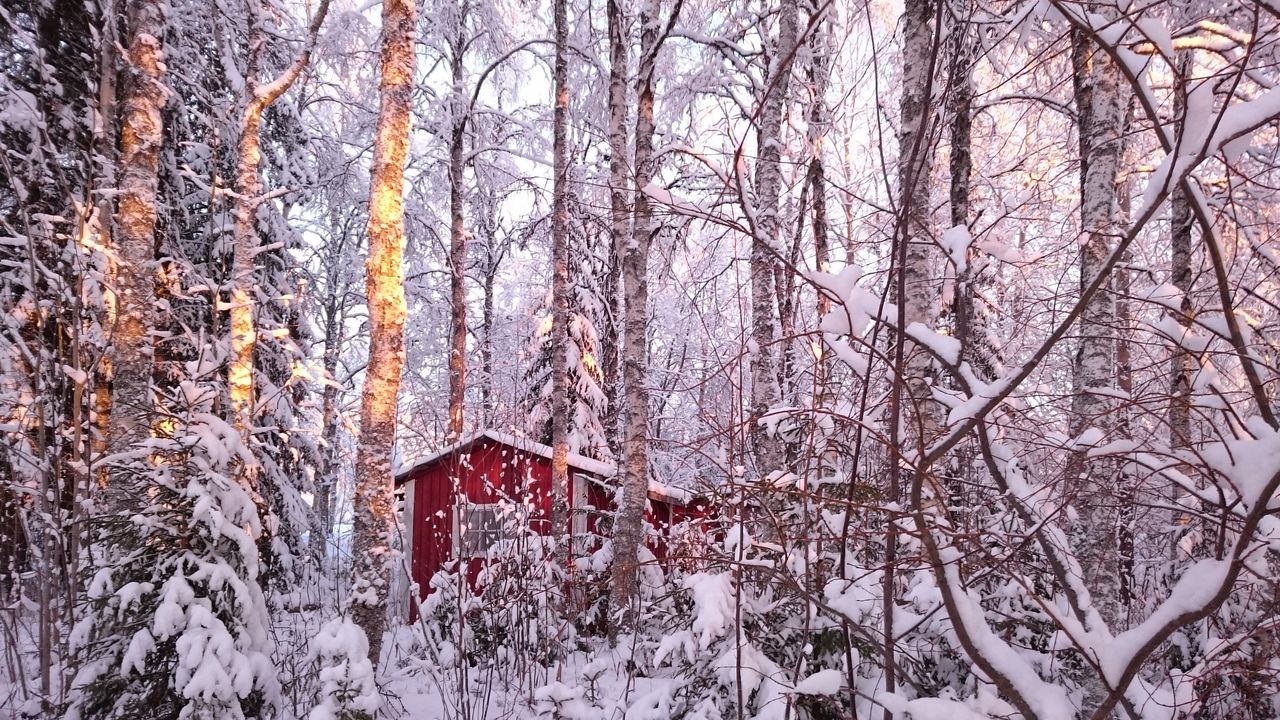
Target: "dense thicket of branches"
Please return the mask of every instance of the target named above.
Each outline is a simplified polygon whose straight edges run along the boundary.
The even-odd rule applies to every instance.
[[[450,0],[381,3],[274,0],[9,0],[0,13],[0,715],[20,717],[243,717],[500,716],[772,717],[1277,718],[1280,705],[1280,255],[1274,241],[1280,177],[1280,11],[1266,1]],[[486,562],[453,564],[413,589],[393,508],[393,468],[485,428],[551,445],[553,516],[535,519],[530,497],[504,497]],[[596,538],[577,538],[569,453],[617,465]],[[669,528],[646,504],[651,495],[708,509]],[[451,521],[460,543],[469,530],[460,495]]]

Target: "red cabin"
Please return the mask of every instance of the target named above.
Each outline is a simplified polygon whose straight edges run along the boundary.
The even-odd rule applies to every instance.
[[[404,492],[406,538],[412,581],[418,583],[422,597],[430,593],[430,578],[450,561],[468,559],[471,579],[488,549],[502,538],[513,515],[539,536],[550,531],[552,447],[491,429],[471,434],[456,443],[405,467],[397,474],[396,483]],[[569,453],[571,532],[574,537],[608,535],[606,517],[614,508],[614,488],[608,484],[617,471],[612,464]],[[652,483],[649,492],[648,518],[660,535],[674,523],[706,515],[706,504],[683,492]],[[656,556],[665,556],[664,542],[650,543]]]

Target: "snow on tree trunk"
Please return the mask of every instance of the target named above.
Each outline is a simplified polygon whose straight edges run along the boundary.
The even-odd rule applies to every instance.
[[[900,329],[918,323],[929,329],[935,325],[940,292],[934,283],[929,222],[933,147],[928,138],[935,112],[932,102],[932,78],[936,65],[936,47],[933,29],[935,2],[908,3],[903,15],[902,59],[903,79],[900,101],[898,183],[899,213],[894,250],[897,269],[892,294],[898,305],[896,323]],[[939,411],[929,395],[934,366],[931,358],[899,331],[893,350],[894,386],[890,392],[889,422],[890,452],[906,453],[933,435],[939,423]],[[885,637],[893,638],[899,538],[895,523],[891,520],[885,527],[885,572],[881,583]],[[891,692],[897,688],[898,674],[895,643],[890,639],[881,646],[885,689]],[[904,499],[902,464],[895,459],[889,461],[887,500],[894,504]]]
[[[936,325],[941,294],[935,266],[934,242],[930,226],[931,204],[930,199],[933,153],[930,133],[936,111],[932,103],[932,72],[935,67],[935,39],[933,30],[935,2],[909,3],[903,17],[903,80],[900,104],[898,192],[900,204],[902,238],[900,291],[901,319],[904,328],[916,323],[931,329]],[[904,342],[903,376],[913,413],[908,423],[915,443],[924,443],[935,434],[941,423],[941,408],[931,397],[931,387],[935,372],[934,362],[928,354],[909,340]]]
[[[228,391],[235,425],[250,448],[254,419],[254,356],[257,340],[257,331],[254,319],[255,295],[258,286],[257,259],[259,248],[256,214],[263,199],[260,175],[261,157],[261,126],[263,113],[291,87],[308,63],[321,25],[327,13],[330,0],[322,0],[310,26],[303,51],[279,77],[264,85],[256,81],[263,41],[259,7],[249,4],[250,37],[248,41],[250,56],[244,80],[244,95],[238,151],[237,194],[234,215],[234,230],[230,325],[232,355],[228,372]],[[243,475],[256,492],[256,472],[249,466]]]
[[[1121,152],[1124,103],[1121,96],[1119,72],[1110,58],[1082,33],[1077,33],[1073,41],[1074,82],[1078,114],[1081,155],[1081,240],[1079,274],[1082,289],[1103,270],[1116,232],[1118,164]],[[1115,552],[1118,529],[1116,474],[1108,469],[1108,462],[1099,458],[1088,462],[1080,450],[1068,464],[1068,492],[1078,503],[1079,521],[1075,534],[1080,561],[1096,610],[1113,626],[1122,620],[1119,555]],[[1117,404],[1108,392],[1116,383],[1115,297],[1106,291],[1095,294],[1082,313],[1079,323],[1079,343],[1073,366],[1073,391],[1069,432],[1076,438],[1090,428],[1108,431]]]
[[[1196,311],[1192,302],[1193,273],[1192,260],[1192,228],[1194,220],[1189,199],[1180,185],[1171,194],[1170,240],[1171,248],[1170,271],[1171,283],[1180,293],[1180,304],[1175,319],[1184,336],[1190,334]],[[1174,344],[1171,350],[1170,365],[1170,403],[1168,413],[1170,446],[1174,448],[1187,448],[1192,445],[1191,402],[1192,379],[1198,365],[1194,356],[1180,344]],[[1185,125],[1187,79],[1192,67],[1193,52],[1185,51],[1179,63],[1179,76],[1181,80],[1175,87],[1175,116]],[[1175,511],[1172,523],[1178,526],[1187,526],[1193,522],[1190,513]],[[1175,487],[1170,499],[1176,508],[1180,500],[1186,501]],[[1176,543],[1170,548],[1176,552]]]
[[[779,398],[776,370],[775,264],[775,251],[783,230],[780,214],[780,196],[783,187],[782,166],[782,120],[790,83],[790,65],[793,58],[798,36],[798,15],[795,0],[783,0],[780,5],[778,34],[772,48],[756,134],[758,160],[755,171],[755,219],[750,253],[751,301],[751,334],[750,367],[751,385],[749,431],[757,472],[762,476],[779,469],[782,461],[779,443],[761,422]]]
[[[359,441],[356,460],[353,520],[351,615],[369,640],[369,656],[376,666],[380,654],[390,582],[390,565],[395,525],[392,460],[396,434],[397,397],[405,358],[404,333],[406,306],[403,283],[404,221],[404,170],[408,151],[415,64],[414,43],[417,11],[414,0],[385,0],[382,7],[380,104],[371,173],[366,270],[366,290],[369,315],[369,358],[362,395]]]
[[[653,234],[652,203],[645,190],[653,178],[654,93],[653,79],[658,46],[659,7],[657,0],[646,0],[640,14],[640,63],[637,80],[637,109],[635,131],[635,187],[639,189],[634,198],[633,234],[623,256],[624,317],[623,372],[625,415],[623,439],[623,497],[615,526],[611,600],[614,608],[622,612],[622,627],[631,629],[635,616],[639,549],[643,540],[643,522],[648,490],[649,395],[648,380],[648,296],[647,267]],[[611,23],[621,23],[621,18],[611,16]],[[609,5],[616,11],[616,2]]]
[[[553,452],[551,472],[552,494],[551,535],[557,537],[567,532],[568,505],[569,399],[570,351],[569,324],[569,265],[570,259],[567,194],[568,190],[568,157],[567,138],[568,104],[567,68],[568,36],[566,0],[554,0],[555,45],[554,74],[552,252],[552,313],[551,354],[552,394],[550,399],[552,428],[551,441]]]
[[[465,289],[465,276],[467,256],[467,242],[463,202],[463,175],[466,110],[462,89],[463,57],[466,45],[463,37],[464,19],[458,18],[458,37],[454,40],[451,67],[454,95],[450,137],[448,174],[449,178],[450,238],[449,254],[450,290],[449,399],[447,433],[449,438],[457,438],[462,434],[464,423],[466,376],[467,307]]]
[[[117,259],[113,288],[116,300],[110,354],[112,379],[111,418],[108,424],[107,451],[119,454],[150,434],[152,373],[155,282],[153,270],[157,211],[158,162],[164,136],[162,111],[169,95],[164,83],[165,67],[162,41],[165,31],[164,3],[152,0],[135,0],[128,5],[128,21],[131,33],[127,53],[130,71],[126,76],[120,121],[119,194],[114,222]],[[118,498],[125,488],[114,487]]]
[[[621,0],[607,0],[607,21],[610,59],[608,140],[610,149],[610,227],[612,243],[606,303],[609,312],[611,336],[603,343],[602,370],[608,380],[621,377],[621,346],[625,329],[619,330],[623,326],[624,299],[621,291],[623,266],[627,245],[632,237],[627,197],[630,189],[626,120],[628,115],[626,82],[627,78],[629,38],[625,27]],[[619,401],[624,382],[606,382],[608,397],[606,433],[612,444],[617,440],[620,422],[625,415],[625,409]]]

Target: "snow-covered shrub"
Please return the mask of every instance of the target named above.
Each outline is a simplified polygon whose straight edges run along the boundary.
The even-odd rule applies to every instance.
[[[160,434],[124,457],[115,457],[108,492],[114,511],[99,516],[94,529],[96,569],[86,583],[90,607],[74,628],[70,640],[81,661],[71,697],[67,718],[135,718],[143,707],[149,717],[221,720],[273,717],[279,689],[269,654],[268,616],[259,578],[260,509],[252,490],[239,485],[233,474],[237,463],[249,461],[236,430],[211,411],[211,394],[186,381],[166,404],[175,410],[157,424]]]
[[[308,716],[308,720],[346,720],[371,716],[380,707],[380,700],[374,680],[374,670],[369,657],[368,641],[362,629],[346,618],[336,618],[327,623],[312,641],[309,657],[319,668],[320,699]]]
[[[456,661],[476,667],[518,656],[524,662],[544,664],[560,653],[575,634],[573,624],[562,614],[571,598],[565,594],[567,574],[551,551],[551,540],[529,532],[498,543],[490,549],[484,561],[475,560],[469,573],[466,560],[436,574],[432,581],[433,593],[420,605],[424,620],[436,640],[456,652]]]

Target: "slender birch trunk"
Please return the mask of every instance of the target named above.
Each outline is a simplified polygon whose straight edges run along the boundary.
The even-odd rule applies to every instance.
[[[900,107],[898,196],[900,204],[902,238],[900,291],[898,295],[904,327],[917,323],[932,329],[937,323],[941,297],[931,226],[931,181],[933,169],[933,147],[931,132],[937,113],[931,99],[938,41],[934,31],[938,0],[909,3],[903,17],[903,85]],[[935,372],[933,358],[909,341],[904,341],[904,383],[912,410],[911,432],[915,444],[923,444],[936,434],[942,422],[940,405],[932,399],[931,387]]]
[[[552,537],[558,537],[568,532],[568,514],[569,354],[569,253],[567,187],[568,183],[567,130],[569,97],[567,71],[568,34],[566,0],[554,0],[555,57],[554,62],[553,172],[552,246],[552,308],[551,355],[553,388],[551,400],[552,424]]]
[[[1193,280],[1192,255],[1192,227],[1194,221],[1190,202],[1179,184],[1171,193],[1171,282],[1181,293],[1180,309],[1175,318],[1184,333],[1190,330],[1195,313],[1191,298]],[[1192,354],[1177,344],[1172,350],[1170,361],[1171,395],[1169,414],[1170,446],[1176,448],[1188,448],[1191,444],[1191,380],[1196,367],[1196,361]],[[1192,65],[1192,51],[1186,51],[1179,63],[1179,81],[1175,83],[1175,116],[1185,122],[1187,81]],[[1181,514],[1174,521],[1183,524],[1190,522],[1190,518]]]
[[[117,22],[104,23],[99,64],[98,101],[98,114],[103,120],[94,136],[94,153],[103,159],[97,181],[103,188],[115,188],[117,184],[117,129],[116,124],[119,60],[118,49]],[[93,397],[94,428],[95,432],[89,464],[97,462],[107,453],[111,407],[112,351],[107,351],[100,362],[100,372],[95,375]],[[112,223],[112,200],[107,194],[97,200],[96,208],[101,247],[114,247]],[[113,298],[105,296],[103,326],[111,326],[116,315]],[[102,18],[116,18],[117,8],[115,0],[106,0],[102,7]],[[97,483],[105,487],[107,483],[106,466],[99,465],[95,472]],[[118,273],[114,272],[115,262],[108,258],[108,272],[112,273],[113,282]]]
[[[614,562],[612,572],[612,605],[622,612],[622,628],[630,630],[634,625],[638,570],[638,553],[643,540],[643,519],[648,489],[649,396],[648,379],[648,300],[647,269],[653,230],[651,201],[645,191],[653,176],[654,93],[653,79],[658,46],[659,4],[657,0],[645,0],[640,13],[640,57],[636,84],[637,106],[635,133],[635,182],[633,231],[622,258],[622,277],[624,289],[624,331],[623,360],[625,411],[623,442],[623,495],[614,533]],[[611,22],[622,23],[616,1],[611,3]]]
[[[342,338],[340,301],[342,296],[335,293],[325,307],[325,333],[322,359],[326,382],[322,398],[321,462],[316,482],[313,508],[314,522],[311,540],[311,553],[318,563],[323,561],[327,552],[327,545],[332,525],[332,493],[337,472],[337,402],[338,388],[335,381]]]
[[[811,155],[807,177],[812,207],[812,230],[816,270],[830,273],[830,255],[829,222],[826,203],[826,177],[823,153],[826,134],[830,127],[826,98],[830,72],[829,21],[819,17],[814,23],[809,38],[810,63],[807,72],[812,95],[807,120],[807,128]],[[820,318],[830,311],[832,303],[828,294],[818,292],[816,302],[817,316]],[[818,366],[820,392],[825,383],[825,362],[819,361]],[[814,15],[824,12],[821,0],[811,0]]]
[[[369,356],[362,396],[360,432],[355,471],[351,616],[368,637],[370,657],[376,666],[380,657],[390,585],[390,564],[395,529],[392,456],[396,437],[397,398],[405,358],[404,327],[407,310],[403,286],[404,218],[404,172],[408,153],[415,65],[414,44],[417,14],[415,0],[384,0],[382,7],[380,105],[371,173],[366,270],[366,289],[370,329]]]
[[[894,245],[896,271],[892,293],[898,305],[896,324],[902,329],[915,322],[932,328],[937,318],[939,292],[933,281],[930,229],[930,187],[933,149],[929,134],[936,113],[932,103],[932,80],[936,65],[935,14],[938,0],[906,4],[903,19],[903,80],[900,110],[898,181],[899,214]],[[894,386],[890,392],[889,429],[891,450],[901,451],[923,444],[938,426],[936,403],[930,399],[931,358],[899,333],[893,349]],[[885,533],[886,561],[882,589],[884,642],[882,649],[885,689],[893,693],[898,683],[894,623],[897,589],[898,533],[895,516],[888,516]],[[896,503],[904,500],[902,462],[891,457],[886,501]]]
[[[164,84],[165,71],[163,43],[166,23],[164,4],[156,0],[131,0],[126,11],[130,35],[120,121],[119,189],[113,233],[117,258],[111,283],[116,298],[109,355],[112,376],[110,420],[107,424],[106,449],[111,454],[123,452],[150,434],[153,349],[151,334],[155,323],[155,294],[154,257],[159,155],[164,140],[163,109],[169,93]],[[113,495],[119,502],[128,502],[122,477],[112,477]]]
[[[621,377],[622,347],[625,333],[623,315],[625,307],[621,287],[624,260],[631,227],[627,197],[630,190],[626,120],[628,116],[626,83],[627,79],[629,39],[626,32],[621,0],[607,0],[607,15],[610,61],[608,142],[610,147],[611,259],[607,298],[613,335],[610,342],[603,344],[602,366],[605,373],[608,396],[608,413],[606,423],[606,435],[612,441],[617,441],[621,429],[620,422],[626,413],[620,402],[625,382],[608,382],[608,379]]]
[[[259,84],[256,77],[263,40],[258,6],[251,6],[249,49],[250,56],[245,79],[245,94],[238,149],[237,195],[234,213],[233,259],[230,322],[232,357],[228,373],[228,392],[235,425],[248,445],[251,439],[254,420],[254,357],[257,335],[254,319],[258,241],[256,212],[264,200],[260,176],[261,155],[260,138],[263,113],[291,87],[307,65],[330,1],[322,0],[310,26],[303,51],[281,75],[269,83]],[[252,490],[257,490],[256,468],[246,467],[243,474]]]
[[[972,67],[974,62],[975,40],[966,20],[952,30],[958,35],[951,93],[950,156],[950,222],[952,227],[968,227],[970,210],[973,97]],[[979,308],[976,283],[980,269],[978,255],[971,246],[966,252],[964,267],[957,271],[952,313],[955,325],[955,337],[961,344],[961,359],[968,363],[981,380],[990,381],[995,373],[986,350],[985,333]]]
[[[950,30],[953,51],[949,105],[950,116],[949,201],[951,226],[967,228],[969,223],[972,157],[971,142],[973,93],[972,70],[975,42],[968,20],[968,2],[951,0],[950,7],[953,20]],[[961,361],[968,362],[976,376],[985,381],[991,380],[991,366],[985,362],[985,344],[980,341],[986,333],[974,327],[981,317],[977,304],[976,280],[979,270],[979,258],[973,248],[968,247],[962,263],[957,263],[951,311],[955,337],[961,347]],[[975,465],[977,450],[972,443],[962,443],[949,461],[945,481],[949,507],[955,510],[957,526],[970,530],[966,488],[969,469]]]
[[[779,468],[782,461],[779,443],[760,422],[780,397],[776,374],[775,251],[783,230],[780,214],[780,198],[783,184],[781,160],[782,152],[782,120],[790,83],[790,64],[794,56],[798,33],[798,15],[795,0],[783,0],[779,8],[779,31],[773,46],[757,128],[757,144],[755,230],[752,237],[750,267],[752,301],[751,314],[751,396],[749,433],[759,475],[764,476]]]
[[[482,422],[486,427],[494,422],[495,411],[494,404],[494,345],[493,341],[494,325],[494,300],[497,271],[497,262],[491,255],[492,250],[488,250],[482,285],[483,296],[482,303],[482,320],[481,361],[483,377],[482,391]],[[490,237],[490,244],[494,240]]]
[[[1081,241],[1079,274],[1082,288],[1101,272],[1110,253],[1117,209],[1117,177],[1122,145],[1123,108],[1119,72],[1109,57],[1084,35],[1078,32],[1073,41],[1074,84],[1079,118],[1081,157]],[[1068,466],[1068,490],[1076,499],[1081,514],[1075,544],[1094,605],[1104,620],[1113,626],[1122,620],[1119,560],[1115,551],[1119,521],[1114,473],[1106,469],[1102,460],[1089,461],[1078,452]],[[1094,390],[1113,388],[1116,381],[1115,296],[1108,292],[1098,292],[1084,310],[1079,322],[1080,338],[1073,366],[1073,393],[1069,432],[1076,437],[1092,426],[1108,431],[1116,405],[1110,394]]]
[[[469,3],[463,3],[458,18],[457,36],[454,40],[451,61],[454,106],[450,136],[448,173],[450,186],[450,308],[449,395],[447,438],[454,439],[461,437],[464,425],[466,377],[467,308],[465,290],[465,274],[467,255],[467,241],[464,212],[463,181],[466,117],[466,102],[462,88],[464,55],[466,46],[463,31]]]

